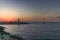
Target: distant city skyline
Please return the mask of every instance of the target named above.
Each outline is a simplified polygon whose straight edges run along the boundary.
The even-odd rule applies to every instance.
[[[60,16],[60,0],[0,0],[0,19],[7,21],[16,20],[19,17],[22,21],[36,21],[37,22],[37,21],[42,21],[42,18],[45,17],[45,21],[60,21],[60,19],[59,18],[55,18],[55,17],[59,17]],[[49,17],[54,17],[54,18],[49,18]],[[48,17],[48,18],[47,18]],[[0,21],[1,21],[1,20]]]

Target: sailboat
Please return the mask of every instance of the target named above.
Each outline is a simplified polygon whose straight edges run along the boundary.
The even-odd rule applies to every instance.
[[[43,16],[42,23],[43,24],[45,24],[44,18]]]

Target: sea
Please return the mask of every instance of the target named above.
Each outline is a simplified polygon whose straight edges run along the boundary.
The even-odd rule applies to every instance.
[[[11,24],[13,25],[0,25],[1,26],[5,27],[5,30],[3,30],[13,35],[15,35],[19,37],[21,37],[25,40],[34,40],[47,39],[60,39],[60,22],[49,22],[47,23],[37,23],[25,24],[17,25],[17,24],[15,25]]]

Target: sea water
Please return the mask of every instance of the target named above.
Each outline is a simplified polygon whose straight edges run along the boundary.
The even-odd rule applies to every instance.
[[[17,24],[15,25],[0,25],[1,26],[5,27],[5,31],[13,35],[21,36],[22,38],[27,40],[40,39],[60,39],[60,23],[44,23],[46,24],[38,23],[33,23],[31,24],[23,24],[18,26]]]

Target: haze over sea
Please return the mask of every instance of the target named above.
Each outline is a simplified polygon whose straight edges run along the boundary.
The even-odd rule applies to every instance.
[[[0,25],[6,27],[5,31],[13,35],[21,36],[22,37],[27,40],[40,39],[60,39],[60,23],[59,22],[55,23],[51,22],[50,23],[46,23],[44,24],[40,23],[36,23],[26,24],[19,25],[19,28],[18,25]]]

